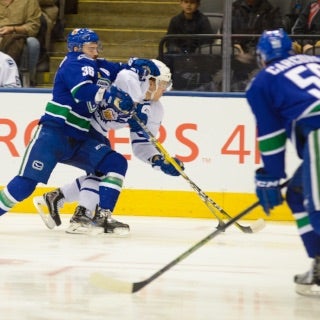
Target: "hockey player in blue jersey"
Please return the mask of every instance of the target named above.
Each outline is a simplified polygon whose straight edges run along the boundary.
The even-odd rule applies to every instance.
[[[119,234],[123,235],[129,233],[129,226],[122,223],[120,224],[115,220],[111,218],[111,213],[116,203],[117,198],[109,197],[109,213],[102,214],[101,210],[96,210],[96,207],[99,203],[99,186],[101,182],[101,178],[94,175],[89,175],[78,178],[72,183],[47,193],[40,197],[35,197],[34,202],[39,212],[47,227],[51,229],[60,224],[59,209],[65,202],[78,202],[77,212],[85,213],[80,220],[71,218],[71,223],[66,232],[71,233],[85,233],[92,232],[92,225],[103,227],[102,232]],[[156,60],[152,60],[156,64],[160,71],[160,75],[156,77],[151,77],[146,81],[130,70],[121,70],[115,81],[116,86],[128,92],[135,102],[137,102],[136,114],[148,127],[151,132],[155,135],[157,134],[163,117],[163,106],[159,100],[165,91],[171,87],[171,74],[169,69],[163,62]],[[107,132],[111,129],[117,129],[125,127],[129,124],[131,140],[133,151],[136,157],[169,175],[175,176],[179,175],[178,171],[170,164],[165,162],[163,158],[152,144],[144,135],[140,126],[132,119],[123,117],[115,121],[110,119],[110,113],[107,106],[95,112],[91,122],[93,135],[101,135],[102,139],[106,139]],[[45,204],[49,208],[49,215],[45,214],[41,207]],[[183,163],[176,159],[181,165],[183,169]],[[94,233],[98,233],[96,229]]]
[[[107,158],[108,154],[103,154],[104,149],[91,155],[90,151],[95,148],[95,141],[90,140],[88,135],[92,115],[99,105],[107,104],[114,109],[114,114],[129,113],[134,107],[134,103],[128,94],[112,85],[108,90],[97,84],[99,63],[97,60],[99,52],[99,39],[97,34],[92,30],[84,28],[74,30],[68,35],[67,43],[69,52],[60,65],[55,77],[52,100],[47,103],[44,115],[40,118],[39,125],[33,137],[26,150],[18,175],[13,178],[4,189],[0,191],[0,215],[10,210],[14,205],[30,196],[39,182],[46,183],[57,163],[64,163],[79,167],[87,172],[96,172],[107,173],[111,162],[119,163],[119,176],[124,175],[126,170],[126,160],[122,157]],[[121,183],[121,178],[109,177],[109,184],[116,186]],[[157,75],[159,70],[153,70]]]
[[[302,241],[308,255],[312,260],[312,267],[307,273],[295,275],[296,292],[303,295],[315,296],[320,294],[320,152],[320,57],[307,55],[293,55],[291,40],[283,29],[271,31],[265,31],[260,38],[257,47],[257,58],[262,69],[256,76],[246,90],[246,97],[255,117],[257,126],[259,148],[264,166],[257,170],[255,175],[256,193],[265,212],[269,214],[270,210],[284,202],[281,193],[280,180],[286,177],[285,159],[286,141],[290,138],[302,163],[290,179],[286,193],[286,200],[296,221]]]

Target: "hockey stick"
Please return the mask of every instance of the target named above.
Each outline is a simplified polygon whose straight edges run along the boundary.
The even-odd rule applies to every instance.
[[[147,285],[163,274],[174,266],[186,258],[201,247],[224,231],[229,227],[234,224],[240,219],[247,214],[261,203],[258,201],[231,219],[218,229],[211,233],[191,247],[186,251],[181,254],[176,258],[148,278],[142,281],[133,283],[120,280],[108,277],[100,273],[95,273],[91,274],[90,278],[90,282],[95,286],[103,289],[116,292],[129,293],[134,293],[140,290]]]
[[[226,211],[215,202],[196,185],[187,175],[184,170],[182,170],[180,166],[170,155],[160,142],[157,140],[147,127],[140,119],[135,113],[132,116],[134,120],[138,123],[143,130],[146,136],[157,149],[164,157],[166,161],[173,165],[174,167],[180,174],[190,185],[197,193],[201,199],[217,219],[219,223],[216,229],[221,229],[225,224],[223,220],[218,216],[214,210],[214,208],[216,209],[224,216],[228,219],[232,218]],[[250,226],[244,226],[237,222],[234,223],[236,227],[240,229],[243,233],[254,233],[259,231],[265,227],[265,221],[262,219],[258,219]]]
[[[142,281],[133,283],[129,282],[108,277],[102,274],[97,272],[91,274],[90,279],[91,284],[97,287],[107,290],[116,292],[129,293],[134,293],[140,290],[170,269],[183,260],[187,258],[187,257],[224,231],[229,227],[234,224],[244,216],[261,204],[259,200],[240,213],[232,218],[228,221],[219,229],[217,229],[198,242],[169,263],[146,279]],[[288,184],[290,180],[288,180],[279,187],[283,188]]]

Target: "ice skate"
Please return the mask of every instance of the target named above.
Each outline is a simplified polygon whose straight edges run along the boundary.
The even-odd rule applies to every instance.
[[[89,213],[87,209],[79,205],[76,209],[74,214],[70,220],[70,226],[67,228],[66,233],[79,234],[86,234],[95,235],[104,233],[104,228],[95,224],[91,218],[89,218],[87,214]]]
[[[129,225],[118,221],[112,218],[112,212],[109,210],[105,209],[97,208],[93,221],[96,225],[104,228],[104,232],[107,233],[112,233],[121,236],[129,235],[130,229]]]
[[[61,225],[61,221],[59,213],[59,208],[63,207],[64,200],[64,196],[60,189],[57,189],[50,192],[46,193],[41,197],[34,197],[33,202],[38,212],[46,226],[50,229],[52,229],[57,226]]]
[[[294,281],[296,284],[296,292],[301,295],[308,296],[315,296],[320,297],[320,256],[316,256],[312,264],[311,269],[304,273],[303,274],[299,274],[294,277]]]

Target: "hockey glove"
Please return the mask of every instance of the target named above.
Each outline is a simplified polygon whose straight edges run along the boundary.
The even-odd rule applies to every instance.
[[[136,116],[138,117],[143,124],[147,124],[148,118],[149,113],[150,115],[150,106],[149,101],[148,103],[140,104],[137,105],[135,111]],[[131,118],[131,119],[128,120],[128,123],[130,127],[131,132],[138,132],[143,130],[136,120]]]
[[[160,75],[160,70],[152,60],[136,58],[134,57],[135,58],[130,58],[128,61],[128,69],[129,69],[135,72],[139,75],[139,80],[141,81],[145,80],[147,76],[152,76],[156,77]]]
[[[107,103],[119,111],[125,114],[128,114],[134,111],[134,107],[135,105],[131,97],[127,93],[113,85],[112,85],[109,90],[105,92],[104,97]]]
[[[157,155],[153,156],[151,161],[152,165],[152,167],[159,167],[165,174],[173,176],[179,176],[180,174],[180,172],[170,163],[166,161],[162,155]],[[174,157],[173,159],[175,160],[182,170],[184,170],[184,166],[183,162],[178,159]]]
[[[279,205],[283,202],[283,198],[281,193],[280,180],[279,178],[272,177],[265,172],[264,168],[261,168],[256,171],[255,180],[256,190],[256,194],[259,199],[261,205],[264,209],[265,213],[269,215],[271,209]]]

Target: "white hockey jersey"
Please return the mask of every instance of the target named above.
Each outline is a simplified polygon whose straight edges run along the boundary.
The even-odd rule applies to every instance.
[[[134,72],[127,69],[123,69],[118,74],[114,84],[119,88],[126,92],[130,95],[134,102],[144,104],[144,112],[148,114],[148,119],[146,125],[153,135],[157,136],[164,114],[163,106],[160,101],[145,101],[144,98],[149,87],[149,81],[140,81],[138,75]],[[116,130],[122,128],[127,127],[130,116],[115,114],[115,111],[107,108],[101,112],[101,110],[97,110],[92,118],[91,123],[92,127],[98,132],[104,136],[106,136],[108,131],[112,129]],[[148,139],[142,129],[138,132],[134,132],[130,131],[130,136],[133,153],[137,158],[144,162],[148,162],[148,159],[159,153],[158,151]]]
[[[8,55],[0,51],[0,87],[10,88],[14,88],[21,87],[21,82],[20,80],[18,68],[14,60]]]

